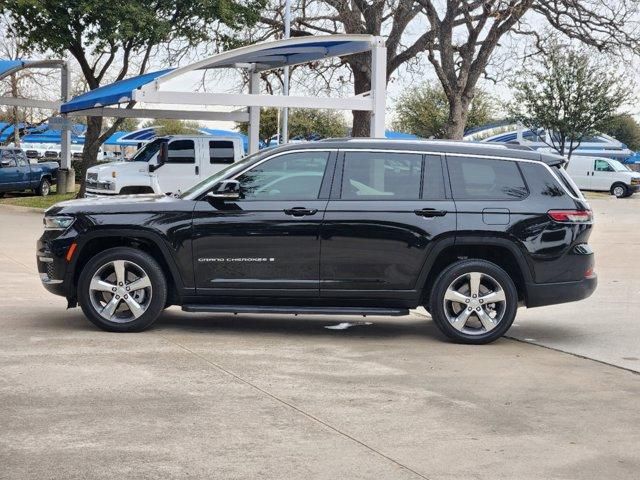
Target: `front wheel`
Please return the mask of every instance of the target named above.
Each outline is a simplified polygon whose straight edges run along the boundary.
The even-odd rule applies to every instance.
[[[108,249],[92,258],[83,268],[78,283],[78,300],[83,311],[89,320],[99,327],[107,331],[122,332],[140,331],[150,326],[158,317],[163,310],[166,303],[167,284],[163,271],[156,261],[145,252],[127,247],[118,247]]]
[[[611,194],[617,197],[618,198],[622,198],[626,197],[630,195],[628,187],[625,184],[621,183],[617,183],[611,186]]]
[[[447,267],[436,279],[430,299],[430,311],[434,321],[443,334],[455,342],[471,344],[484,344],[489,343],[504,335],[514,321],[518,305],[518,294],[513,280],[504,270],[495,264],[484,260],[461,260]]]

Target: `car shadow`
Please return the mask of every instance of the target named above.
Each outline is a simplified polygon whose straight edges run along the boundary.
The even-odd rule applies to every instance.
[[[378,316],[350,316],[270,315],[236,314],[186,314],[177,310],[168,310],[151,326],[154,331],[190,332],[213,333],[218,332],[256,334],[280,334],[290,336],[313,336],[334,337],[346,336],[354,338],[390,338],[404,336],[443,338],[430,318],[416,315],[394,318]]]

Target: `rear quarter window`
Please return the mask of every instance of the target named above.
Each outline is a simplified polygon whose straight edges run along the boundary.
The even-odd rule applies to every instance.
[[[449,169],[453,198],[460,200],[521,200],[528,196],[528,190],[516,161],[486,158],[447,156],[447,158]]]

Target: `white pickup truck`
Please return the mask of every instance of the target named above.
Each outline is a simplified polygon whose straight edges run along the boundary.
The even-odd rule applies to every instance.
[[[108,163],[88,168],[86,176],[86,193],[87,197],[96,196],[159,193],[176,193],[183,191],[240,159],[244,152],[241,139],[232,137],[215,137],[203,135],[182,135],[176,136],[160,137],[150,142],[143,147],[128,161]]]

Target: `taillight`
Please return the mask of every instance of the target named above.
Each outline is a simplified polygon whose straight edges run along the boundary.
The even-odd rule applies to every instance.
[[[590,223],[593,219],[591,210],[549,210],[548,214],[550,218],[557,222],[568,223]]]

